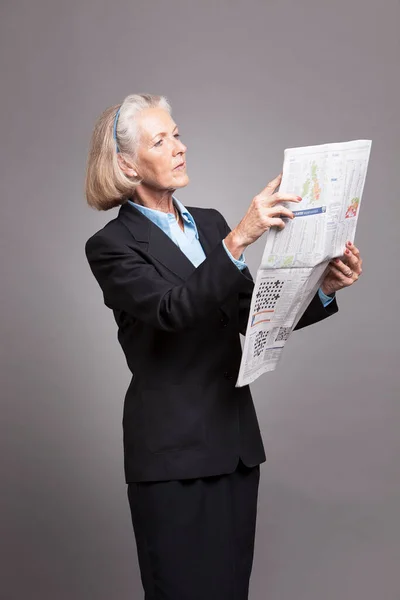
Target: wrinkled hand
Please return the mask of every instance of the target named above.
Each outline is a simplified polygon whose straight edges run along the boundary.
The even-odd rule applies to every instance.
[[[329,263],[329,269],[322,283],[321,288],[324,293],[329,295],[345,287],[352,285],[360,276],[362,272],[362,261],[359,250],[350,242],[347,242],[345,251],[341,261],[338,257]]]
[[[238,258],[247,247],[261,237],[261,235],[274,226],[282,230],[285,226],[284,218],[294,219],[294,215],[292,211],[281,204],[281,202],[290,202],[299,203],[302,199],[301,197],[293,194],[286,194],[274,191],[280,186],[282,178],[282,172],[276,178],[269,182],[265,188],[258,194],[253,199],[245,215],[240,222],[227,236],[224,240],[226,246],[234,258]]]

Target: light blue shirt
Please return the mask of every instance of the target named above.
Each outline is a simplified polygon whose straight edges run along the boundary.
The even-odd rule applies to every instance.
[[[200,243],[199,238],[198,231],[193,217],[180,201],[173,195],[173,202],[182,217],[184,225],[184,232],[180,227],[173,213],[166,213],[162,211],[146,207],[128,200],[129,203],[145,215],[155,224],[163,230],[182,251],[187,257],[196,267],[203,262],[206,256]],[[244,252],[240,256],[238,260],[234,258],[226,246],[224,240],[221,241],[228,255],[241,271],[246,267]],[[327,296],[319,288],[318,293],[324,308],[333,300],[333,297]]]

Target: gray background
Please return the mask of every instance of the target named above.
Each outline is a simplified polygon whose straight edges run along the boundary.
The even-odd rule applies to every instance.
[[[71,0],[67,2],[3,0],[1,6],[1,277],[2,404],[1,413],[1,599],[120,600],[142,596],[123,473],[121,420],[123,399],[130,377],[116,337],[116,326],[85,260],[84,241],[118,212],[98,213],[85,206],[83,185],[87,148],[94,121],[103,109],[134,92],[163,93],[169,98],[187,150],[190,185],[176,194],[184,204],[218,208],[234,228],[254,196],[281,170],[284,148],[362,138],[374,140],[356,240],[364,259],[364,274],[358,284],[338,294],[339,314],[292,336],[279,369],[251,385],[268,455],[262,470],[255,555],[250,596],[251,600],[400,600],[399,346],[398,307],[399,39],[400,4],[396,1],[335,0],[329,4],[315,0],[163,2]],[[263,237],[245,253],[254,276],[265,241]]]

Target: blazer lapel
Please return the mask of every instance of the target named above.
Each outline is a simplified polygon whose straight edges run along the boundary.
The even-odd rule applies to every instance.
[[[190,261],[182,251],[169,237],[163,230],[156,225],[142,213],[128,203],[122,205],[117,218],[126,226],[137,242],[143,243],[144,249],[178,277],[182,280],[186,280],[196,269],[195,265]],[[215,228],[211,228],[211,222],[205,218],[206,213],[194,207],[187,207],[195,220],[199,236],[199,240],[206,256],[207,256],[217,244],[221,242],[220,238],[214,234]],[[219,310],[229,318],[230,317],[228,305],[223,305]]]
[[[126,226],[137,241],[146,244],[146,249],[150,254],[181,279],[185,280],[194,272],[196,268],[183,252],[170,238],[161,228],[156,225],[142,213],[127,202],[120,207],[118,218]],[[211,232],[201,213],[194,208],[188,208],[195,219],[199,235],[199,240],[207,257],[212,249],[220,240],[214,240],[210,239]]]

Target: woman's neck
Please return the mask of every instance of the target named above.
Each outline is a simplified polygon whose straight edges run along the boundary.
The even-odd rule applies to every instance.
[[[173,194],[175,190],[158,190],[150,189],[144,186],[140,185],[135,188],[135,191],[131,199],[136,203],[155,210],[159,210],[166,213],[174,213]]]

